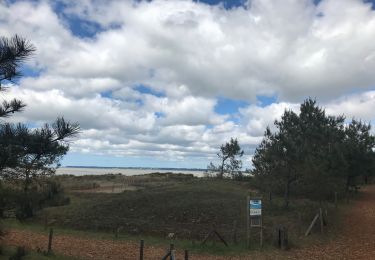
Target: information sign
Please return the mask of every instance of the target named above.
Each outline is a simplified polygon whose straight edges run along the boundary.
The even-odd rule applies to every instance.
[[[262,214],[262,201],[258,199],[259,200],[250,200],[250,216],[261,216]]]

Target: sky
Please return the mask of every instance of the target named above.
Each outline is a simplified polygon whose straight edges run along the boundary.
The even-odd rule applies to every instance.
[[[23,67],[24,76],[14,83],[6,83],[10,90],[1,94],[0,99],[20,98],[28,105],[25,111],[10,118],[11,122],[23,122],[34,127],[53,120],[58,116],[63,116],[68,120],[81,123],[81,134],[70,142],[70,150],[61,165],[132,167],[160,167],[205,168],[211,161],[215,162],[220,145],[236,137],[245,152],[243,159],[244,168],[250,168],[252,154],[261,141],[267,125],[273,129],[273,121],[279,118],[286,108],[298,112],[299,104],[309,97],[315,98],[329,115],[345,115],[349,121],[352,117],[373,123],[375,118],[375,13],[372,1],[352,0],[199,0],[108,1],[90,0],[71,1],[67,0],[13,1],[0,2],[0,35],[7,37],[18,34],[26,38],[36,46],[37,52]]]

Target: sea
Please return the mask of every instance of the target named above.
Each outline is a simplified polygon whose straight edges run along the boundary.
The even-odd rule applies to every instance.
[[[203,177],[205,170],[201,169],[178,169],[172,168],[174,169],[162,168],[118,168],[102,167],[104,168],[98,167],[61,167],[56,170],[56,175],[73,175],[77,176],[88,175],[92,175],[115,174],[121,174],[127,176],[131,176],[148,174],[157,172],[162,173],[173,172],[171,173],[192,174],[198,177]]]

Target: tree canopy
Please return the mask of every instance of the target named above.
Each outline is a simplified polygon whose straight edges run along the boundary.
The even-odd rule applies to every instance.
[[[10,101],[4,100],[0,106],[0,147],[0,180],[11,179],[23,182],[23,191],[27,194],[33,181],[39,177],[53,174],[61,159],[69,149],[69,145],[67,138],[75,136],[79,131],[79,124],[66,121],[63,117],[59,117],[51,124],[46,124],[39,128],[31,129],[22,123],[15,124],[5,121],[8,117],[17,112],[21,112],[27,106],[20,100],[14,99]],[[36,50],[30,42],[23,38],[16,35],[10,38],[0,37],[0,91],[5,91],[3,81],[11,81],[15,78],[21,76],[20,67],[24,61],[28,59]],[[28,209],[27,215],[32,214],[32,210]]]
[[[307,99],[301,104],[299,114],[289,110],[285,111],[280,120],[275,121],[276,132],[271,132],[270,127],[266,129],[263,140],[255,152],[253,159],[253,174],[262,184],[284,194],[285,206],[288,206],[291,191],[310,198],[321,200],[327,198],[335,191],[345,189],[354,184],[355,177],[362,176],[369,176],[373,168],[375,143],[374,138],[370,133],[371,126],[355,120],[346,125],[344,116],[327,116],[325,110],[318,106],[315,100]]]
[[[229,174],[232,177],[240,177],[241,173],[240,170],[242,167],[242,162],[240,158],[243,156],[244,152],[241,148],[236,138],[231,138],[230,141],[225,143],[226,144],[221,145],[220,150],[217,154],[220,161],[220,165],[216,166],[211,162],[209,166],[208,165],[208,170],[218,172],[217,177],[223,178],[225,174]]]

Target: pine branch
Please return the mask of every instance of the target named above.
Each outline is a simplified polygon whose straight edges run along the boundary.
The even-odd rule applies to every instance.
[[[16,112],[20,112],[23,111],[23,110],[26,105],[21,100],[13,99],[11,102],[5,101],[4,100],[2,105],[0,105],[0,118],[3,117],[9,117],[11,113],[12,114]]]
[[[2,80],[10,80],[21,75],[20,71],[18,70],[19,66],[33,54],[36,50],[34,46],[30,42],[23,38],[15,34],[12,38],[0,37],[0,84]]]
[[[80,129],[80,127],[78,123],[72,123],[65,121],[66,120],[62,117],[59,117],[52,126],[56,137],[54,141],[60,141],[67,138],[72,137],[78,134]]]

